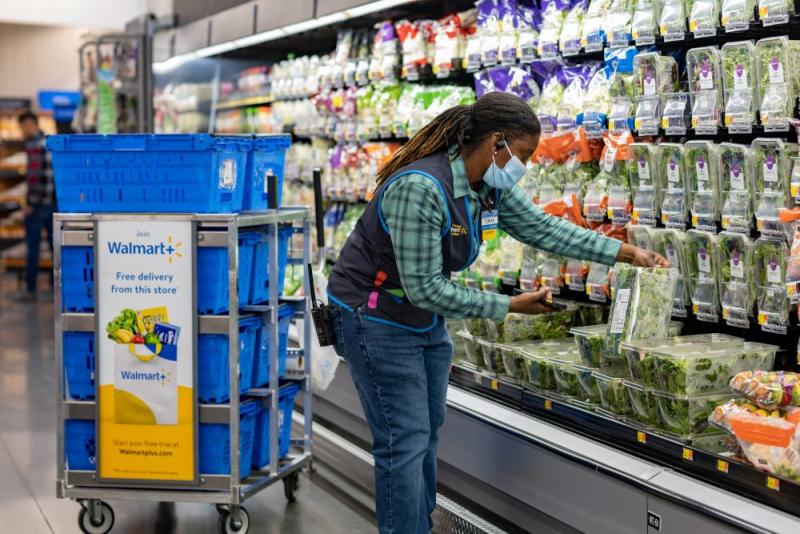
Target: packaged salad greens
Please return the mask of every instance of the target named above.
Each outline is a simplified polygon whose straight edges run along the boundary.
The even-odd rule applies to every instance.
[[[554,359],[550,361],[554,364],[554,375],[556,386],[556,391],[558,394],[568,398],[580,398],[581,392],[578,377],[578,370],[574,368],[573,363],[565,360]]]
[[[789,17],[795,14],[795,5],[793,0],[758,0],[758,14],[763,26],[768,26],[785,23],[789,21]]]
[[[582,401],[596,405],[600,403],[600,396],[598,384],[593,371],[596,369],[583,365],[573,364],[573,368],[576,369],[579,388],[580,388],[578,398]]]
[[[665,41],[670,41],[683,40],[686,32],[686,14],[685,5],[683,0],[662,0],[659,21],[659,32]]]
[[[602,50],[605,38],[605,20],[613,0],[593,0],[589,3],[582,30],[581,43],[586,52]]]
[[[786,36],[761,39],[756,44],[757,66],[761,96],[760,108],[761,112],[761,121],[766,130],[783,130],[788,129],[788,121],[793,116],[796,93],[796,59],[793,55],[795,50]]]
[[[574,336],[576,345],[582,361],[586,366],[594,368],[600,368],[602,353],[604,347],[606,334],[608,328],[606,324],[599,324],[592,326],[576,327],[571,329],[570,333]]]
[[[527,374],[526,386],[545,392],[551,392],[556,390],[556,386],[554,372],[554,366],[551,360],[544,356],[523,353],[524,362]]]
[[[800,407],[800,374],[781,371],[767,371],[753,370],[741,372],[731,379],[730,386],[732,390],[762,408],[771,410],[785,406]]]
[[[634,180],[637,186],[657,186],[659,183],[655,175],[656,169],[654,154],[654,146],[652,143],[634,142],[627,147],[631,156],[628,162],[628,174],[635,177]]]
[[[721,96],[722,82],[720,73],[719,50],[716,46],[709,46],[690,49],[686,52],[687,71],[690,93],[696,93],[707,91],[719,91]]]
[[[637,2],[633,15],[631,25],[631,35],[637,46],[646,45],[655,43],[655,37],[658,32],[658,2],[642,0]]]
[[[749,29],[750,23],[754,21],[754,0],[722,0],[721,9],[721,23],[727,32],[740,31],[745,31]]]
[[[690,123],[690,114],[691,110],[690,103],[690,93],[678,92],[674,93],[665,93],[663,98],[662,125],[666,135],[685,135]]]
[[[687,232],[689,243],[689,253],[687,259],[687,264],[690,276],[697,278],[710,279],[716,281],[719,270],[719,244],[716,236],[712,233],[693,229]]]
[[[767,286],[760,286],[757,291],[757,321],[761,329],[766,332],[774,333],[785,335],[788,331],[790,324],[790,302],[786,294],[785,287]]]
[[[720,146],[720,167],[721,191],[743,191],[750,192],[754,190],[755,186],[755,177],[752,166],[752,153],[749,147],[745,145],[730,143],[722,143]]]
[[[638,268],[626,265],[617,265],[616,271],[615,293],[611,308],[607,334],[605,341],[602,362],[604,368],[625,366],[625,360],[619,351],[619,342],[660,337],[665,337],[668,331],[672,307],[672,297],[678,273],[671,269]]]
[[[759,193],[772,192],[787,194],[789,190],[790,180],[790,156],[796,154],[796,145],[785,143],[782,139],[764,138],[756,138],[751,145],[754,158],[756,191]]]
[[[730,379],[735,375],[745,370],[767,370],[772,369],[776,347],[768,346],[756,350],[744,343],[734,344],[721,343],[717,345],[706,346],[691,344],[651,350],[651,356],[655,360],[656,374],[660,390],[676,395],[697,395],[728,392]]]
[[[619,418],[629,417],[632,413],[630,401],[624,382],[623,378],[613,376],[594,370],[593,374],[598,387],[601,405],[604,411],[613,416]]]
[[[459,331],[453,341],[454,345],[461,345],[462,347],[463,360],[462,361],[470,364],[476,368],[483,368],[483,355],[479,344],[475,337],[465,331]]]
[[[614,1],[610,10],[606,17],[605,27],[606,29],[606,38],[609,48],[615,48],[628,46],[631,36],[631,25],[633,13],[627,2],[621,1]]]
[[[684,147],[684,165],[692,215],[692,225],[698,228],[716,230],[716,223],[719,219],[719,154],[717,145],[709,141],[688,141]]]
[[[658,407],[654,393],[654,390],[632,381],[626,380],[623,383],[629,397],[632,415],[631,416],[633,420],[643,425],[656,428],[660,426],[660,419]]]
[[[756,281],[756,270],[754,258],[754,243],[749,237],[739,234],[725,231],[716,236],[720,252],[720,279],[723,284],[734,281],[755,285]]]
[[[657,164],[657,172],[666,177],[666,186],[667,190],[672,189],[686,190],[686,183],[684,175],[684,145],[677,143],[662,143],[655,146],[655,153]]]
[[[542,2],[541,19],[538,42],[538,53],[541,58],[555,58],[558,54],[559,38],[562,28],[563,23],[566,17],[568,5],[563,9],[561,2],[546,0]]]
[[[721,56],[723,79],[723,87],[726,94],[730,94],[736,91],[748,90],[756,94],[758,87],[758,82],[755,53],[755,44],[751,41],[745,41],[729,42],[723,45],[721,52]]]
[[[496,344],[488,340],[482,339],[477,339],[478,343],[480,347],[483,360],[483,367],[488,371],[496,373],[503,373],[505,369],[503,363],[500,353],[497,349]]]
[[[496,344],[496,349],[500,354],[503,364],[503,371],[506,376],[516,381],[524,381],[527,374],[527,370],[524,364],[524,360],[521,354],[521,350],[530,342],[516,342],[518,343],[500,344]]]
[[[726,348],[733,351],[742,351],[744,347],[744,340],[724,334],[713,333],[684,336],[672,335],[666,338],[654,338],[646,340],[635,340],[621,344],[621,350],[625,356],[628,364],[628,369],[630,376],[648,387],[658,388],[662,387],[657,375],[656,358],[659,351],[677,349],[675,348],[712,346],[718,348]],[[673,322],[673,325],[681,326],[681,323]],[[680,334],[680,328],[676,327],[675,331]]]
[[[759,286],[771,286],[783,288],[785,284],[786,271],[787,265],[787,258],[789,254],[789,248],[783,239],[771,237],[761,237],[755,242],[754,253],[756,266],[759,278]]]
[[[653,236],[655,230],[648,226],[636,225],[633,224],[628,226],[627,233],[628,243],[643,249],[652,251],[656,249],[654,247]]]
[[[719,0],[693,0],[689,17],[689,31],[693,33],[694,37],[697,38],[716,35],[717,29],[719,26],[719,17],[720,7]]]
[[[717,428],[709,424],[708,418],[718,405],[731,399],[732,395],[728,393],[697,396],[675,395],[656,391],[655,394],[659,409],[660,416],[665,429],[683,436],[695,436],[703,434],[715,434],[720,432]]]
[[[634,71],[636,75],[636,96],[653,96],[676,91],[679,87],[679,73],[677,63],[673,57],[663,56],[656,52],[638,53],[634,59]]]
[[[559,38],[559,48],[563,56],[577,55],[581,49],[581,37],[584,17],[586,10],[583,3],[579,3],[571,9],[564,20]]]

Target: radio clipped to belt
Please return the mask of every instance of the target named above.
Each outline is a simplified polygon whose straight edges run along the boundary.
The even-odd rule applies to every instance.
[[[320,346],[324,347],[333,345],[335,340],[332,321],[330,313],[330,308],[324,303],[317,301],[312,266],[309,262],[307,266],[310,283],[310,294],[312,302],[311,314],[313,321],[318,341]]]

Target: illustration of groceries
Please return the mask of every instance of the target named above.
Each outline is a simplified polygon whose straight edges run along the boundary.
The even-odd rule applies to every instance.
[[[106,327],[108,336],[114,343],[114,421],[119,424],[154,425],[174,425],[178,423],[177,360],[177,351],[180,327],[169,324],[168,311],[164,306],[140,310],[124,309]]]

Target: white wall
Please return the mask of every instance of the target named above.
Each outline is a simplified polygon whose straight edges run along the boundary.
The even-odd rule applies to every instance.
[[[29,97],[35,104],[37,91],[45,89],[62,89],[79,90],[79,62],[78,49],[82,43],[81,36],[88,33],[87,28],[78,28],[47,26],[34,26],[14,24],[0,24],[0,97]],[[94,33],[103,33],[109,30],[95,30]]]
[[[126,22],[147,12],[149,3],[161,3],[163,0],[0,0],[0,22],[9,22],[25,24],[70,26],[77,27],[88,27],[99,26],[116,30],[122,30]]]

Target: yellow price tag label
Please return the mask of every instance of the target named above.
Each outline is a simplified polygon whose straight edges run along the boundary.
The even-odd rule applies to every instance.
[[[585,287],[585,291],[587,295],[591,295],[592,291],[592,284],[587,283]]]
[[[698,24],[697,20],[693,19],[690,19],[689,24],[689,30],[692,32],[696,31]]]
[[[699,217],[695,215],[692,215],[692,225],[696,227],[699,221]]]
[[[722,473],[727,474],[728,474],[729,470],[729,464],[727,461],[721,460],[717,460],[716,465],[717,470]]]
[[[492,391],[497,391],[499,387],[498,381],[493,379],[490,383],[490,389],[494,390]]]
[[[759,9],[759,17],[762,19],[767,17],[769,13],[769,7],[767,6],[760,6]]]
[[[800,194],[800,184],[796,183],[792,183],[794,184],[791,184],[791,193],[792,197],[798,197]]]
[[[724,119],[725,124],[726,126],[730,126],[733,122],[733,117],[729,115],[726,115]]]
[[[759,313],[758,316],[757,321],[758,319],[758,324],[763,326],[763,325],[767,324],[767,317],[765,313]]]
[[[633,40],[637,40],[639,33],[638,31],[632,31],[632,36]]]
[[[774,477],[768,476],[766,480],[766,486],[770,489],[776,491],[780,491],[780,480]]]
[[[723,308],[722,312],[722,316],[724,320],[727,320],[729,318],[730,314],[730,313],[729,309],[725,308]]]
[[[723,15],[721,19],[722,26],[727,26],[729,21],[729,15]]]
[[[699,305],[697,304],[693,304],[692,307],[693,312],[695,315],[699,314]]]
[[[691,119],[691,124],[693,128],[696,128],[699,122],[699,118],[693,117]]]
[[[791,284],[787,285],[787,295],[789,296],[793,296],[797,293],[797,288],[796,284]]]
[[[640,130],[641,128],[641,119],[639,118],[635,118],[634,121],[634,127],[636,130]]]
[[[668,118],[664,117],[662,117],[662,119],[661,123],[662,129],[667,129],[669,124],[669,122]]]
[[[757,219],[757,230],[761,231],[764,227],[764,221],[761,219]]]
[[[662,214],[661,219],[662,223],[665,224],[669,221],[669,215],[667,214]]]
[[[723,216],[722,219],[722,224],[723,228],[728,228],[730,225],[730,218],[727,216]]]
[[[646,444],[647,440],[647,435],[645,432],[641,431],[637,431],[637,442],[641,444]]]
[[[610,219],[614,218],[613,217],[613,210],[612,208],[608,208],[607,213],[607,217]]]
[[[682,450],[682,458],[687,461],[693,461],[693,450],[689,448],[684,447]]]
[[[468,68],[469,63],[467,58],[463,58],[465,59],[462,59],[462,69],[465,70]]]
[[[659,31],[662,36],[666,34],[668,30],[668,26],[665,24],[660,24],[659,27]]]
[[[552,401],[549,399],[545,399],[544,402],[544,406],[545,410],[551,411],[552,409]]]
[[[565,273],[564,278],[565,283],[568,285],[572,284],[571,283],[571,276],[569,273]]]
[[[633,223],[637,223],[639,219],[640,213],[641,212],[637,209],[633,209],[632,212],[632,221]]]
[[[584,37],[583,36],[580,40],[581,46],[584,47],[587,45],[588,40]]]

